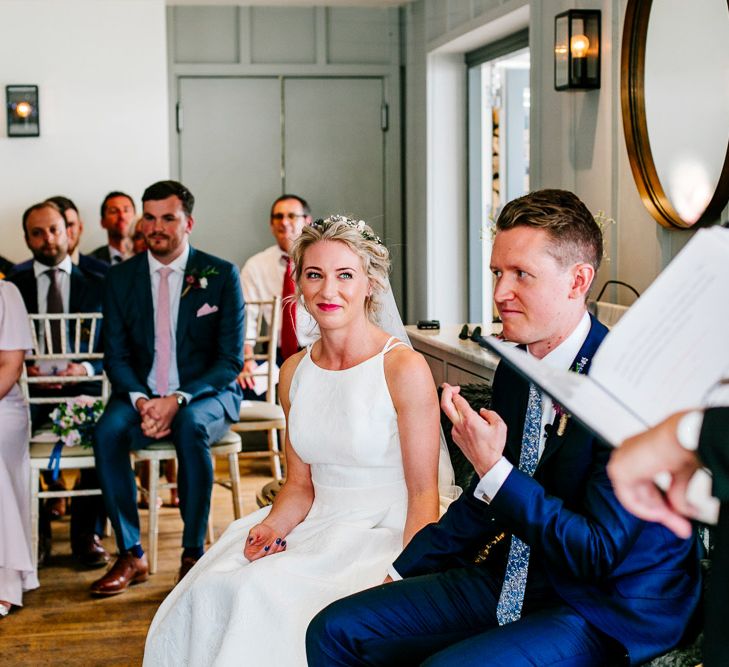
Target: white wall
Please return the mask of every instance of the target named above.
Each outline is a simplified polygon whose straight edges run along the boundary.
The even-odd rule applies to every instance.
[[[129,192],[138,203],[144,187],[169,175],[165,6],[163,0],[0,0],[0,87],[5,105],[4,86],[10,84],[38,84],[41,136],[37,138],[7,138],[5,119],[0,119],[0,254],[18,262],[29,255],[21,234],[21,215],[26,207],[51,195],[64,194],[77,203],[86,227],[81,244],[82,250],[90,250],[104,242],[106,236],[99,226],[99,206],[105,194],[114,188]]]

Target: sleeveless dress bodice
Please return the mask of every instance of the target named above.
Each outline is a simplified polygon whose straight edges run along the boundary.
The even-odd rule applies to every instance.
[[[249,529],[268,515],[268,507],[232,523],[227,530],[162,603],[150,627],[145,650],[145,666],[259,665],[270,661],[273,646],[277,664],[289,666],[306,665],[305,634],[310,619],[331,602],[382,582],[390,565],[401,549],[407,509],[407,498],[396,413],[384,375],[384,356],[393,347],[391,339],[379,354],[351,368],[335,372],[316,366],[308,349],[294,373],[290,389],[289,440],[301,459],[310,465],[315,499],[305,519],[286,536],[287,550],[249,563],[242,552]]]
[[[390,348],[386,346],[382,352],[349,369],[334,371],[317,366],[308,350],[296,370],[290,389],[290,440],[302,460],[310,465],[315,491],[315,502],[329,501],[340,493],[361,492],[368,504],[385,508],[406,498],[406,491],[396,412],[387,385],[384,370],[384,356]]]

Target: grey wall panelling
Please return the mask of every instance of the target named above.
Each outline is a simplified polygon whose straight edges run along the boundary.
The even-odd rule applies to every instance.
[[[372,221],[387,241],[393,255],[393,290],[402,305],[404,261],[401,181],[399,16],[397,8],[311,8],[251,7],[242,6],[168,7],[168,48],[169,54],[171,141],[170,170],[173,176],[198,179],[202,186],[195,242],[202,248],[224,248],[224,255],[239,265],[252,253],[269,243],[267,224],[269,199],[281,192],[281,187],[294,188],[299,176],[303,186],[314,190],[312,169],[303,169],[313,149],[311,127],[308,136],[295,136],[286,130],[285,93],[301,95],[316,88],[319,96],[312,98],[310,120],[326,109],[335,141],[328,140],[329,156],[317,156],[331,165],[349,164],[350,175],[338,175],[352,185],[351,196],[334,199],[334,188],[322,180],[322,192],[330,191],[332,206],[322,199],[322,207],[341,209],[368,218],[374,201],[382,201]],[[283,144],[264,146],[248,144],[241,124],[257,105],[250,103],[244,113],[223,103],[218,126],[209,128],[208,147],[215,156],[207,173],[204,165],[186,163],[192,147],[204,149],[204,124],[194,131],[201,133],[195,141],[184,136],[195,121],[181,95],[194,90],[193,80],[274,80],[283,92],[278,107],[270,108],[265,99],[256,113],[279,119]],[[224,170],[226,158],[230,169],[251,175],[229,194],[219,194],[226,188],[214,183],[213,172]],[[380,102],[387,105],[388,126],[385,132],[377,128],[383,110],[376,109],[375,125],[363,120],[371,112],[376,88]],[[272,168],[267,158],[278,151],[283,156],[284,178],[270,186]],[[294,127],[307,128],[307,109],[296,104],[297,114],[289,119]],[[223,206],[203,203],[206,198],[218,200],[222,196],[232,199]],[[181,134],[176,131],[177,104],[183,112]],[[343,155],[347,151],[360,151],[360,164]],[[260,176],[256,175],[255,160],[240,153],[261,158]],[[217,219],[206,228],[203,213]],[[212,148],[220,145],[227,131],[230,138],[219,151]],[[341,137],[350,132],[352,138],[345,147]],[[287,158],[286,144],[296,148]],[[343,122],[331,125],[337,113]],[[365,156],[363,149],[365,141],[371,149]],[[349,80],[352,94],[343,91]],[[261,224],[266,233],[257,236]],[[228,129],[222,129],[219,123],[228,123]],[[322,196],[314,192],[315,202]],[[336,188],[339,196],[346,192]]]

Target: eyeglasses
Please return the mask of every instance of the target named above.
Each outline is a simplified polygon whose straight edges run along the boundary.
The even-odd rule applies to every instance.
[[[275,213],[271,215],[271,219],[279,222],[287,219],[292,222],[296,220],[297,218],[306,217],[306,214],[288,213]]]

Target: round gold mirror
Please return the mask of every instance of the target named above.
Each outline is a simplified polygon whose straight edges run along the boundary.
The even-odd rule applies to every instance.
[[[628,0],[624,26],[621,59],[621,102],[624,131],[632,172],[643,202],[653,217],[664,227],[685,228],[716,220],[729,199],[729,43],[729,0]]]

